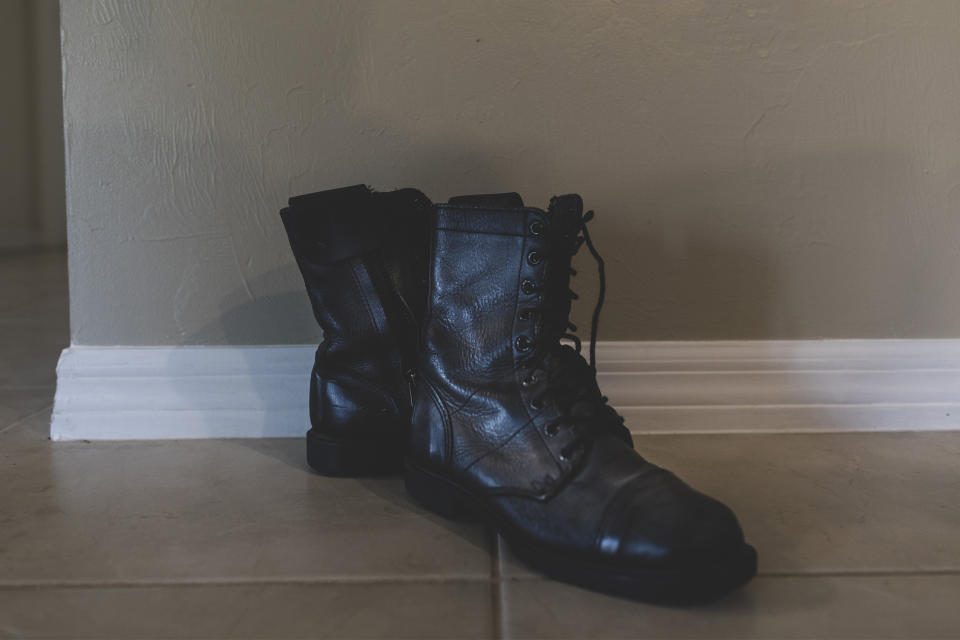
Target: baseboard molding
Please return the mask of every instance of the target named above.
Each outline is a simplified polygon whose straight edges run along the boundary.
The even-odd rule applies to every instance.
[[[638,433],[781,432],[960,429],[960,340],[845,340],[835,341],[610,342],[597,343],[600,385],[611,401],[627,418],[627,424]],[[313,358],[313,345],[229,347],[70,347],[61,354],[51,436],[54,440],[200,438],[301,437],[308,426],[306,385]]]

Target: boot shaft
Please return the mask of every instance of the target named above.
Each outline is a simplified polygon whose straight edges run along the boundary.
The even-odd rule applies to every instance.
[[[433,215],[427,313],[412,417],[410,454],[405,462],[405,484],[409,493],[426,508],[447,516],[470,513],[497,530],[518,558],[553,576],[583,586],[656,601],[690,602],[715,597],[747,581],[756,571],[756,552],[747,544],[735,516],[725,505],[691,488],[674,475],[644,460],[633,450],[628,430],[597,388],[594,352],[586,362],[567,316],[575,294],[570,290],[571,258],[582,243],[596,261],[600,286],[591,326],[591,348],[594,343],[605,287],[604,265],[585,227],[593,212],[584,213],[578,196],[554,197],[547,211],[516,206],[503,208],[458,201],[437,206]],[[576,346],[561,344],[565,336]]]
[[[496,489],[531,496],[547,495],[576,462],[564,454],[566,437],[550,432],[551,424],[561,417],[558,405],[543,394],[546,377],[529,369],[529,359],[559,340],[557,315],[562,313],[564,329],[570,299],[558,295],[562,287],[566,296],[572,250],[575,243],[573,220],[579,215],[579,198],[565,212],[556,201],[548,212],[528,207],[501,208],[455,204],[437,205],[433,216],[429,292],[418,383],[414,403],[411,456],[430,463],[469,471],[473,476],[495,479]]]
[[[363,185],[294,197],[281,215],[316,318],[324,333],[324,341],[318,348],[311,383],[311,420],[329,430],[359,423],[373,429],[379,422],[405,419],[409,414],[409,397],[404,371],[414,368],[418,335],[425,299],[426,225],[430,202],[421,192],[410,189],[376,194]]]

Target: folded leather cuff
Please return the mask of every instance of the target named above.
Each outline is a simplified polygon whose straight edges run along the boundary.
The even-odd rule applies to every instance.
[[[292,244],[300,254],[319,264],[330,264],[361,255],[377,249],[383,243],[386,212],[370,189],[363,184],[350,187],[289,198],[289,206],[280,213]]]

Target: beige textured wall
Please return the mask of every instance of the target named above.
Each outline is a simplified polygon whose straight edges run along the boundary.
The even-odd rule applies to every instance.
[[[73,340],[78,344],[270,343],[311,341],[318,338],[276,212],[289,194],[361,182],[385,188],[415,184],[436,200],[464,192],[519,190],[530,203],[543,203],[555,192],[579,191],[598,213],[592,231],[608,265],[609,297],[600,337],[607,339],[650,339],[960,337],[960,36],[960,2],[915,0],[606,2],[587,0],[556,2],[135,2],[67,0],[62,7]],[[584,325],[595,288],[588,256],[581,257],[579,321]]]
[[[3,84],[0,93],[0,243],[0,252],[40,247],[62,247],[66,240],[64,185],[64,160],[61,109],[59,27],[59,3],[55,0],[0,0],[0,78]]]
[[[34,212],[39,221],[41,245],[62,248],[66,245],[65,169],[61,79],[60,25],[59,21],[60,5],[59,0],[24,0],[30,6],[32,44],[33,52],[34,147],[35,177]]]
[[[28,15],[26,1],[0,1],[0,77],[4,86],[0,93],[0,192],[3,198],[0,208],[0,250],[8,250],[33,243],[37,230],[32,210],[32,195],[33,165],[31,131],[30,69]]]

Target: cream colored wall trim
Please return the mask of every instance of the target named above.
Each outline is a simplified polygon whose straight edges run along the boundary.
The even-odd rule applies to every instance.
[[[601,387],[626,418],[632,430],[639,433],[765,432],[960,429],[960,340],[847,340],[839,341],[609,342],[597,343]],[[312,365],[313,346],[227,347],[73,347],[63,351],[58,366],[58,382],[51,434],[54,440],[259,437],[300,437],[307,428],[307,375]]]

